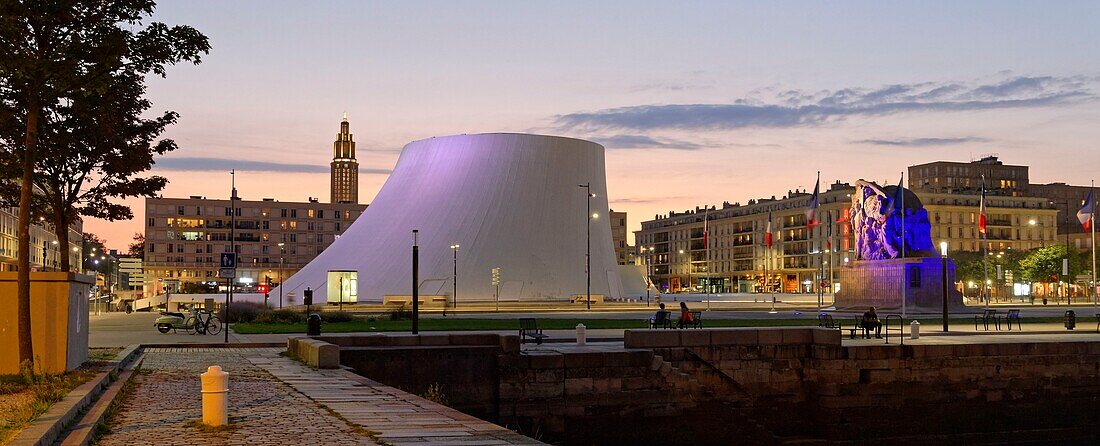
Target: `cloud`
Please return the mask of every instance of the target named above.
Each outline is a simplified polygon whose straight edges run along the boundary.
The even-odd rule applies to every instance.
[[[609,204],[647,204],[660,202],[679,201],[687,199],[687,197],[677,196],[671,197],[658,197],[636,198],[627,198],[613,199],[609,201]]]
[[[1081,77],[1019,77],[983,83],[933,82],[888,85],[880,88],[851,88],[813,92],[787,90],[766,99],[746,97],[723,104],[665,104],[629,106],[557,116],[556,123],[560,128],[570,130],[595,130],[618,129],[643,130],[677,129],[682,130],[725,130],[751,127],[780,128],[819,125],[856,116],[879,116],[909,112],[945,112],[1037,107],[1074,103],[1095,99],[1091,86],[1097,80]]]
[[[955,137],[939,138],[935,137],[899,139],[870,139],[855,141],[856,143],[865,144],[889,146],[919,147],[932,146],[952,145],[976,142],[986,142],[990,140],[979,137],[968,136],[966,137]]]
[[[227,171],[233,169],[243,171],[253,171],[299,173],[330,173],[330,167],[322,165],[283,163],[203,157],[171,157],[158,160],[155,167],[160,170],[177,171]],[[362,168],[358,169],[361,174],[388,174],[392,172],[388,169]]]
[[[663,149],[686,150],[696,150],[705,147],[701,144],[671,139],[662,139],[660,140],[644,135],[619,134],[605,137],[595,136],[589,138],[609,149]]]

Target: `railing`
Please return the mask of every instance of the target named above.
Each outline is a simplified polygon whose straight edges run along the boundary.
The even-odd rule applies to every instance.
[[[886,316],[884,324],[885,338],[885,343],[889,345],[889,338],[891,329],[890,326],[890,321],[896,319],[898,322],[898,326],[896,330],[899,332],[899,336],[901,345],[904,345],[904,335],[903,331],[904,325],[904,319],[900,315],[892,314]]]

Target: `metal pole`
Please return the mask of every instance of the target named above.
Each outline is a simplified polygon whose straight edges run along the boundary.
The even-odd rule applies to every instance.
[[[1092,208],[1090,211],[1090,233],[1092,249],[1092,256],[1091,260],[1092,266],[1092,281],[1090,284],[1090,294],[1092,294],[1095,308],[1097,305],[1097,291],[1096,280],[1097,276],[1096,263],[1096,230],[1095,226],[1096,220],[1096,199],[1094,194],[1095,188],[1094,180],[1090,189],[1093,199],[1091,204]]]
[[[983,288],[983,294],[985,301],[985,306],[987,310],[990,304],[988,266],[988,228],[986,228],[982,231],[983,241],[983,271],[984,277]],[[985,194],[985,176],[982,174],[982,199],[984,202]],[[985,206],[988,210],[988,205]]]
[[[591,223],[592,219],[591,204],[591,199],[594,196],[591,192],[591,185],[588,181],[587,183],[578,185],[578,187],[584,188],[586,192],[587,211],[586,218],[586,252],[585,261],[586,283],[586,309],[591,310],[591,264],[590,260],[591,256]]]
[[[280,246],[281,253],[280,262],[280,267],[278,276],[279,278],[279,287],[280,291],[279,300],[280,304],[279,307],[282,308],[283,306],[283,299],[282,276],[282,270],[284,266],[285,252],[285,248]]]
[[[413,282],[412,299],[412,334],[418,334],[418,315],[419,305],[418,300],[419,296],[418,287],[419,280],[418,279],[418,230],[414,229],[413,234],[414,243],[412,249],[412,278]]]
[[[944,333],[947,333],[949,329],[948,314],[948,258],[944,254],[941,258],[942,269],[941,273],[942,277],[942,327]]]
[[[453,280],[452,278],[453,290],[452,296],[453,304],[453,308],[457,309],[457,250],[460,245],[456,245],[452,246],[453,250]]]
[[[339,311],[342,311],[342,303],[344,296],[344,287],[343,289],[344,278],[342,275],[339,279],[339,283],[340,291],[339,296],[338,307]]]
[[[236,212],[235,205],[236,194],[235,183],[235,170],[231,170],[231,187],[230,208],[231,220],[229,241],[230,243],[230,252],[235,254],[235,216]],[[225,316],[226,318],[224,330],[224,342],[228,344],[229,340],[228,336],[231,320],[230,308],[232,301],[232,278],[227,278],[227,284],[225,310]]]
[[[906,254],[906,243],[905,222],[906,218],[905,205],[905,195],[904,190],[899,191],[901,198],[900,208],[901,216],[901,247],[902,269],[901,293],[902,301],[902,316],[903,320],[907,318],[907,298],[908,278],[908,266],[905,262]],[[898,188],[904,188],[904,178],[905,172],[902,170]]]

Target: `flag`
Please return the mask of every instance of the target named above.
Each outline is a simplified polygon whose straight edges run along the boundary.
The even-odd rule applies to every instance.
[[[1091,232],[1092,222],[1095,211],[1095,204],[1092,190],[1090,190],[1083,207],[1077,212],[1077,217],[1083,226],[1086,232]]]
[[[833,218],[830,212],[829,217],[828,234],[826,239],[827,245],[827,250],[831,252],[832,250],[832,245],[833,223]]]
[[[769,211],[767,226],[766,229],[764,242],[765,242],[766,247],[771,248],[773,244],[772,220],[772,216]]]
[[[816,210],[820,204],[819,190],[820,182],[820,174],[819,172],[814,192],[808,204],[807,211],[806,209],[807,226],[811,229],[815,226],[820,223],[816,218]]]
[[[895,212],[901,212],[904,218],[904,209],[901,208],[904,202],[904,196],[903,179],[904,178],[900,179],[894,195],[891,200],[889,207],[890,211]]]
[[[978,225],[979,233],[986,234],[987,219],[986,214],[986,205],[985,200],[986,194],[984,184],[984,177],[983,175],[982,180],[979,215],[978,220]]]
[[[704,215],[703,241],[703,249],[708,249],[708,226],[709,206]]]

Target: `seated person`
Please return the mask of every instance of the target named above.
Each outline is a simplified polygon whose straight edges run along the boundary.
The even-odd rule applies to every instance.
[[[651,326],[656,326],[659,320],[664,322],[662,323],[667,323],[669,320],[669,316],[670,312],[665,308],[665,303],[660,303],[659,308],[653,317],[650,318],[650,322]],[[662,315],[664,316],[662,319]]]
[[[876,338],[881,338],[881,329],[882,325],[878,318],[875,307],[871,307],[868,311],[864,313],[860,323],[860,325],[864,330],[864,336],[869,339],[870,337],[870,330],[874,329]]]
[[[680,304],[681,315],[678,323],[678,327],[683,328],[685,324],[691,324],[694,322],[694,318],[692,314],[688,308],[685,302],[681,301]]]

